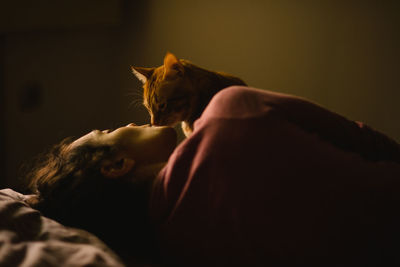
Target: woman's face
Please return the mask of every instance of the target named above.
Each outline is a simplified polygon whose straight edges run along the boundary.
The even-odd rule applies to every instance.
[[[138,126],[130,124],[124,127],[121,127],[112,131],[108,130],[101,131],[99,130],[94,130],[71,143],[71,148],[84,144],[90,144],[96,146],[109,145],[116,148],[118,152],[133,159],[139,164],[148,164],[168,161],[169,157],[176,145],[176,133],[174,129],[170,127],[162,126],[159,127],[146,125]]]

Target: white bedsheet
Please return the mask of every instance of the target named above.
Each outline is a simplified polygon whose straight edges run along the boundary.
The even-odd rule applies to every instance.
[[[119,267],[124,265],[117,255],[95,236],[85,231],[64,226],[50,219],[43,216],[37,211],[24,202],[27,196],[10,189],[2,189],[0,192],[0,266],[108,266]]]

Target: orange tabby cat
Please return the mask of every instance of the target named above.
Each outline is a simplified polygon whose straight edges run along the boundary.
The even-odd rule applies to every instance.
[[[193,130],[193,123],[201,114],[213,96],[219,91],[231,85],[246,85],[242,80],[236,77],[223,73],[206,70],[195,65],[186,60],[179,60],[176,56],[168,52],[164,58],[164,65],[152,68],[132,67],[133,72],[144,85],[143,102],[144,105],[150,113],[152,125],[161,125],[174,126],[177,122],[182,122],[182,128],[185,135],[189,136]]]

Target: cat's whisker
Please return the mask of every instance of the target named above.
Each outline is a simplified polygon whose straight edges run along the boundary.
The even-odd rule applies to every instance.
[[[129,109],[133,107],[133,108],[137,108],[142,109],[144,107],[142,101],[142,99],[134,99],[130,102],[129,107]]]
[[[142,94],[134,93],[129,93],[125,95],[128,97],[138,98],[142,98]]]
[[[133,100],[129,103],[129,109],[134,108],[143,108],[143,92],[141,88],[132,88],[130,92],[125,95]]]
[[[132,95],[133,94],[142,95],[143,92],[140,90],[135,90],[128,93],[128,94]]]

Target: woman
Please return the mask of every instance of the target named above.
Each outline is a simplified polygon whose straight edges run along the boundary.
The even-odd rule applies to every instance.
[[[135,239],[131,242],[141,249],[139,254],[148,256],[170,266],[355,266],[396,261],[399,215],[390,211],[399,204],[400,146],[389,138],[360,123],[354,122],[301,98],[261,90],[235,86],[221,91],[213,98],[200,118],[195,122],[193,134],[176,148],[171,155],[175,142],[175,136],[171,128],[139,127],[126,127],[110,132],[93,132],[71,143],[62,145],[56,157],[61,163],[54,163],[54,157],[39,170],[32,184],[36,184],[40,198],[38,208],[63,222],[89,229],[116,247],[124,242],[112,238],[122,236]],[[125,243],[116,250],[137,251]],[[121,219],[115,229],[115,218]],[[134,129],[135,134],[127,134]]]
[[[113,131],[107,130],[103,131],[95,130],[74,141],[70,138],[65,140],[53,148],[52,152],[46,155],[30,176],[30,187],[39,197],[31,200],[31,204],[38,209],[45,215],[67,225],[82,228],[94,233],[121,255],[127,261],[147,259],[152,252],[152,233],[147,218],[147,204],[152,182],[158,172],[165,164],[176,144],[176,132],[170,127],[160,127],[138,126],[131,124]]]

